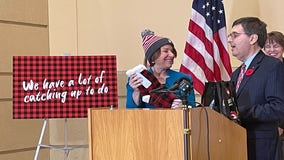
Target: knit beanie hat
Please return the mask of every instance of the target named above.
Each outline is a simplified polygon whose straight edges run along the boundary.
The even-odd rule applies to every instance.
[[[162,37],[156,36],[153,31],[149,30],[150,29],[145,29],[145,30],[141,32],[142,40],[142,45],[144,49],[145,53],[145,60],[146,58],[149,62],[155,52],[163,46],[167,44],[173,45],[172,46],[175,51],[174,45],[170,39]]]

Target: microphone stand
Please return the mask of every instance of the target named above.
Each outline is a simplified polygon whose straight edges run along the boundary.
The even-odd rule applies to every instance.
[[[189,139],[191,129],[190,131],[188,123],[189,117],[189,112],[187,96],[189,94],[186,94],[182,96],[182,102],[183,108],[182,106],[183,112],[183,117],[184,133],[184,160],[189,160]]]
[[[189,123],[188,125],[189,120],[189,116],[188,99],[189,93],[191,89],[191,85],[189,81],[181,81],[179,85],[179,92],[182,100],[183,110],[183,116],[184,134],[184,160],[189,160],[190,153],[189,150],[189,145],[191,130],[189,128]]]
[[[161,87],[153,90],[149,92],[164,93],[170,92],[174,93],[177,87],[179,91],[180,92],[178,92],[181,97],[182,101],[183,116],[184,134],[184,160],[189,160],[189,144],[191,143],[189,143],[191,131],[189,128],[188,121],[189,121],[189,117],[188,98],[191,87],[190,81],[186,80],[187,79],[182,79],[182,80],[170,88],[165,88]]]

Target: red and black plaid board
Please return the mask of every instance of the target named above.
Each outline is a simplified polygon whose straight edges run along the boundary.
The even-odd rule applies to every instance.
[[[87,117],[87,109],[94,107],[104,107],[111,106],[116,107],[118,106],[117,91],[117,75],[116,56],[112,55],[105,55],[101,56],[13,56],[13,119],[34,119],[57,118],[82,118]]]

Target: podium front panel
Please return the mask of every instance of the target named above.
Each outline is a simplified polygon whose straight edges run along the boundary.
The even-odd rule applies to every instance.
[[[89,109],[89,138],[90,150],[89,152],[90,160],[175,160],[183,159],[184,154],[183,147],[183,114],[182,110],[160,109],[142,110],[144,109],[116,109],[112,110],[106,109]]]
[[[195,108],[190,110],[191,130],[191,148],[192,160],[207,160],[209,156],[213,160],[247,160],[247,153],[246,132],[245,128],[244,128],[230,120],[223,115],[208,107],[199,108]]]
[[[89,130],[89,154],[90,160],[184,160],[184,127],[183,129],[184,110],[180,109],[113,109],[115,110],[96,108],[91,108],[88,110]],[[188,148],[189,160],[205,160],[209,159],[218,160],[247,160],[246,131],[243,127],[233,122],[224,116],[207,107],[202,108],[197,108],[186,110],[188,114],[189,134],[190,138],[188,140],[189,147]]]

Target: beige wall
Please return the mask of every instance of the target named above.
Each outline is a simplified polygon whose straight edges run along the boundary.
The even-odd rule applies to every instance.
[[[0,160],[29,160],[33,159],[35,149],[37,145],[42,125],[42,120],[26,120],[12,119],[13,114],[12,107],[12,84],[12,57],[15,55],[47,55],[49,54],[48,6],[47,0],[0,0],[0,45],[1,43],[0,52],[0,127]],[[49,150],[42,150],[38,160],[49,158]],[[47,128],[47,132],[43,142],[47,143],[49,135]]]
[[[191,0],[182,0],[174,1],[170,0],[158,1],[145,0],[141,1],[133,0],[122,0],[118,1],[104,0],[60,0],[56,1],[50,1],[50,46],[51,54],[58,55],[64,52],[68,52],[74,55],[114,54],[118,56],[118,70],[126,70],[142,62],[143,56],[143,51],[141,45],[141,39],[140,32],[145,28],[149,28],[153,30],[159,35],[169,37],[173,40],[179,53],[179,55],[175,62],[174,68],[178,69],[180,65],[186,37],[187,33],[188,20],[191,13]],[[280,0],[262,1],[264,0],[240,0],[236,1],[224,0],[227,23],[227,28],[229,33],[233,20],[242,16],[257,16],[267,22],[269,30],[279,30],[284,32],[284,23],[281,17],[283,13],[282,7],[284,2]],[[236,67],[239,63],[232,57],[232,65]]]

